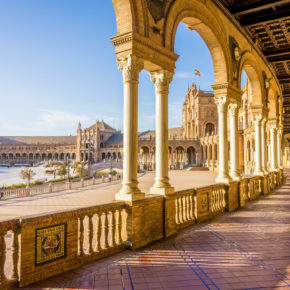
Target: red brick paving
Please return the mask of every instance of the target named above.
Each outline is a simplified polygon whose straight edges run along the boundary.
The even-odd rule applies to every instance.
[[[206,223],[195,225],[184,230],[174,237],[154,244],[141,250],[133,252],[127,251],[80,268],[42,282],[28,289],[42,288],[67,289],[186,289],[290,289],[290,180],[288,178],[287,183],[270,196],[263,196],[259,200],[248,203],[246,207],[232,213],[226,213]],[[289,176],[290,177],[290,171],[286,171]]]

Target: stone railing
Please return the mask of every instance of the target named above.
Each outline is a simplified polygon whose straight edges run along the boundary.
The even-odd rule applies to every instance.
[[[56,192],[67,190],[80,188],[103,183],[108,182],[108,178],[100,178],[96,179],[92,178],[90,179],[82,179],[77,181],[65,182],[48,183],[40,185],[23,188],[5,189],[1,190],[0,200],[6,200],[8,199],[24,197]],[[113,176],[112,181],[118,180],[118,176]]]
[[[108,204],[38,217],[27,218],[0,223],[0,289],[3,289],[17,286],[19,281],[19,286],[27,285],[39,280],[39,277],[48,277],[78,267],[83,264],[102,258],[125,249],[127,238],[127,205],[121,201]],[[65,246],[60,245],[58,252],[63,251],[63,259],[46,264],[44,260],[38,266],[37,261],[38,257],[42,257],[45,248],[41,246],[45,238],[53,236],[49,232],[53,225],[58,227],[63,226],[64,231],[58,235],[59,242],[66,242]],[[34,237],[39,229],[43,231],[43,235],[38,243]]]
[[[174,235],[180,230],[196,223],[205,221],[226,211],[231,211],[244,206],[250,200],[256,199],[262,194],[269,194],[266,184],[276,187],[283,176],[282,171],[272,173],[264,177],[260,176],[251,177],[227,184],[216,184],[209,186],[180,191],[168,196],[149,195],[143,200],[131,202],[114,202],[102,205],[67,211],[0,222],[0,290],[18,286],[22,287],[64,272],[121,251],[127,248],[136,249],[145,246],[154,241]]]

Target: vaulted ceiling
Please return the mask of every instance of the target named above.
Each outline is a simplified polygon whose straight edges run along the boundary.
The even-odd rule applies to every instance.
[[[275,71],[283,92],[284,133],[290,133],[290,0],[215,0],[216,3],[226,8],[236,19],[259,47],[264,55]]]

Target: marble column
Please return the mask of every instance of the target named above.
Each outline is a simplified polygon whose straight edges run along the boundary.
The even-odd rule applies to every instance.
[[[219,137],[219,173],[216,182],[229,183],[231,180],[228,170],[228,146],[227,125],[227,119],[228,103],[226,97],[227,96],[225,96],[221,97],[215,98],[215,102],[217,106],[218,110],[218,121],[219,127],[218,125]]]
[[[237,181],[241,179],[240,175],[239,164],[239,151],[238,130],[238,114],[239,108],[238,104],[231,103],[230,105],[229,103],[229,112],[230,132],[230,142],[231,146],[230,155],[230,162],[231,166],[230,175],[233,180],[237,180]]]
[[[271,160],[270,170],[273,171],[277,171],[277,131],[276,126],[275,124],[271,124],[269,130],[270,128],[270,140],[271,144],[270,148]]]
[[[267,119],[263,118],[262,122],[261,131],[261,145],[262,157],[261,155],[262,161],[262,169],[265,174],[266,174],[268,173],[267,169],[267,165],[266,142],[266,127]]]
[[[283,168],[282,163],[282,153],[281,155],[282,148],[281,144],[282,130],[279,128],[277,131],[277,168],[279,169]]]
[[[154,186],[150,188],[150,193],[153,194],[168,195],[174,193],[174,188],[170,185],[169,181],[168,172],[168,103],[169,85],[173,77],[173,73],[165,70],[159,70],[161,71],[151,72],[151,79],[155,85],[156,103],[156,174]]]
[[[138,187],[137,175],[138,163],[138,132],[137,134],[138,126],[138,91],[139,73],[143,68],[143,61],[133,55],[129,55],[118,59],[118,68],[123,72],[124,95],[124,118],[123,155],[123,181],[121,191],[115,195],[116,200],[133,201],[145,198],[145,195]]]
[[[263,175],[262,164],[262,145],[261,132],[262,127],[261,125],[262,121],[262,117],[259,113],[257,116],[256,114],[254,118],[255,128],[255,152],[256,158],[254,175]]]

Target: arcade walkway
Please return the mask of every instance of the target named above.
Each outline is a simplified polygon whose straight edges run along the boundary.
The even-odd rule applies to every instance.
[[[164,240],[151,246],[135,252],[127,251],[106,259],[101,260],[90,264],[30,287],[29,289],[45,288],[96,289],[229,289],[266,289],[273,288],[290,289],[290,171],[284,170],[288,177],[286,184],[269,196],[262,196],[259,200],[247,203],[245,208],[232,213],[223,214],[206,223],[198,224],[186,229],[171,239]]]

